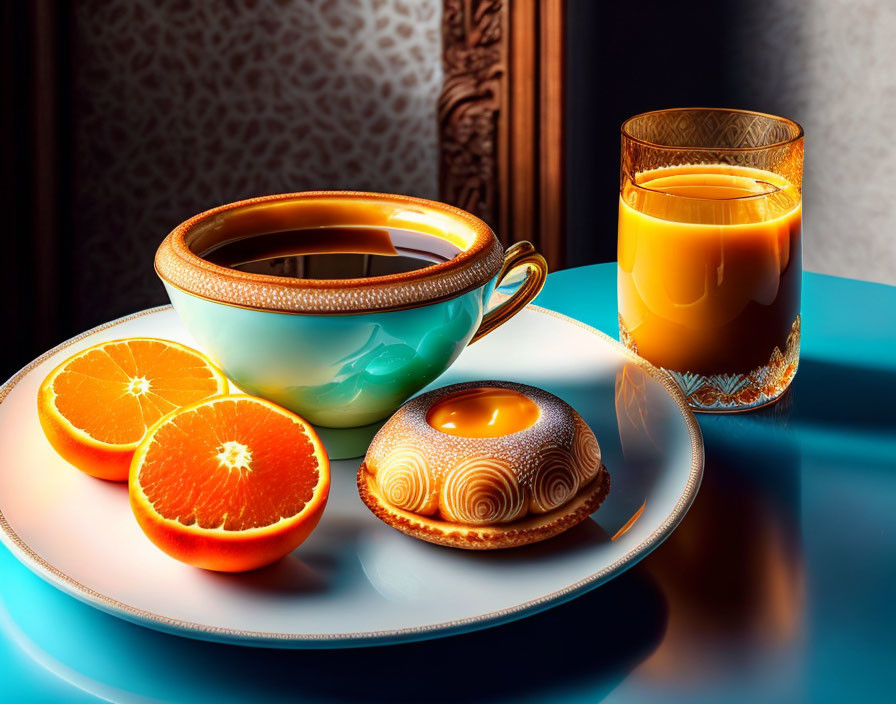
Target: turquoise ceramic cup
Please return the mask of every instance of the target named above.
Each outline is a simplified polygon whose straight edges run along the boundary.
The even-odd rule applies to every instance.
[[[198,215],[179,226],[162,242],[154,263],[174,307],[195,340],[235,384],[248,393],[266,398],[325,428],[357,428],[385,419],[413,394],[434,380],[455,361],[465,346],[495,329],[530,302],[540,291],[548,270],[543,259],[526,241],[504,251],[489,226],[469,213],[445,204],[403,196],[353,192],[310,192],[264,197],[226,205]],[[403,273],[348,279],[307,279],[252,273],[213,263],[211,254],[248,238],[287,232],[296,251],[348,252],[394,254],[410,250],[436,253],[446,260]],[[521,282],[514,289],[491,306],[496,287],[511,280]],[[353,232],[377,232],[376,245],[360,245]]]

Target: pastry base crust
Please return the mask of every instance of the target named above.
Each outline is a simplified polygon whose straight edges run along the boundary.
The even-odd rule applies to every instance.
[[[606,467],[602,465],[596,477],[588,484],[567,504],[546,514],[530,515],[520,520],[504,524],[481,526],[454,523],[401,510],[387,503],[380,493],[374,476],[367,472],[366,465],[362,463],[357,476],[357,483],[361,499],[379,519],[391,526],[413,537],[441,545],[465,549],[480,550],[511,548],[541,541],[556,536],[583,521],[599,507],[608,494],[610,487],[610,477]]]

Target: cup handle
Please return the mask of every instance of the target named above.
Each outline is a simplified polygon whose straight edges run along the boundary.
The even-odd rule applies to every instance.
[[[511,246],[505,253],[503,265],[497,277],[496,289],[500,286],[504,278],[513,271],[521,267],[526,267],[527,271],[526,277],[516,290],[497,306],[486,312],[479,327],[471,339],[469,345],[480,339],[507,321],[522,309],[536,297],[543,287],[548,271],[547,263],[530,242],[520,241]]]

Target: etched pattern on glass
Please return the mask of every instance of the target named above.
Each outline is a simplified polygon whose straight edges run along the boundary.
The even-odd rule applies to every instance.
[[[621,179],[632,178],[639,172],[676,165],[719,163],[767,170],[780,174],[801,191],[804,148],[802,140],[794,140],[799,134],[799,127],[771,116],[746,112],[734,112],[722,109],[684,109],[642,114],[626,122],[625,127],[633,139],[623,139]]]
[[[768,363],[758,367],[745,374],[720,374],[708,376],[685,371],[678,371],[662,368],[673,377],[682,389],[690,406],[696,410],[720,412],[729,411],[740,411],[765,405],[774,401],[788,388],[796,373],[798,366],[800,343],[801,319],[799,314],[794,321],[783,352],[776,346],[772,352]],[[637,354],[639,348],[619,315],[620,340],[628,349]]]

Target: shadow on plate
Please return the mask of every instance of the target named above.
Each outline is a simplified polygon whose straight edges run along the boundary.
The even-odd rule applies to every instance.
[[[352,574],[363,580],[357,560],[358,544],[363,534],[363,523],[358,521],[342,520],[322,523],[301,550],[301,558],[293,553],[267,567],[244,573],[221,573],[210,571],[203,572],[204,577],[210,580],[223,582],[234,588],[273,594],[308,594],[338,591],[339,585],[352,583]]]
[[[324,570],[315,569],[295,555],[291,554],[269,566],[249,572],[231,574],[208,571],[204,573],[205,578],[214,581],[225,582],[232,587],[252,591],[272,593],[308,594],[326,592],[330,582]]]

